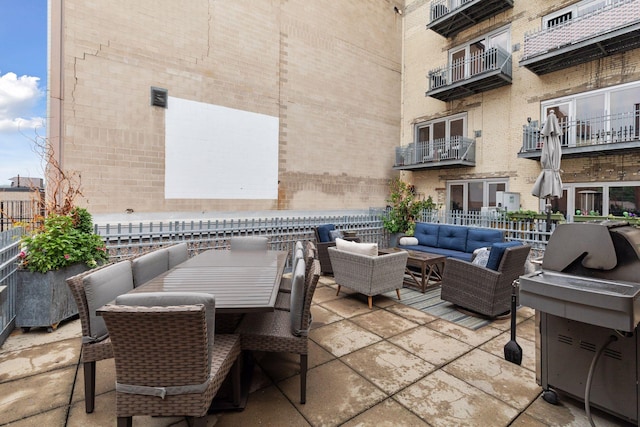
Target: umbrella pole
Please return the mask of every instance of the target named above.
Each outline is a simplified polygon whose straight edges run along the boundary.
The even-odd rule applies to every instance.
[[[548,197],[544,200],[546,200],[545,209],[547,217],[546,220],[546,231],[549,232],[551,231],[551,205],[549,197]]]

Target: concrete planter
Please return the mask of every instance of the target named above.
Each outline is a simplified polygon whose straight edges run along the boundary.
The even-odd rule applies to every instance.
[[[77,264],[58,270],[45,273],[40,273],[18,270],[18,278],[16,298],[16,327],[20,327],[27,331],[32,327],[46,327],[49,332],[55,330],[60,322],[78,313],[78,309],[71,292],[66,282],[67,278],[88,270],[87,266],[83,264]]]

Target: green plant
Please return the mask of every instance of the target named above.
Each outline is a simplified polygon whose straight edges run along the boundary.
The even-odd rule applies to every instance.
[[[435,209],[435,204],[430,196],[425,200],[420,200],[416,199],[415,188],[411,185],[403,181],[399,178],[394,178],[390,183],[390,195],[387,201],[389,203],[387,211],[383,219],[383,226],[389,233],[404,233],[408,235],[413,235],[416,220],[424,209]]]
[[[51,214],[45,218],[42,225],[29,233],[24,235],[21,240],[22,250],[19,256],[20,268],[35,272],[45,273],[52,270],[56,270],[77,263],[83,263],[91,268],[107,260],[106,248],[100,236],[92,232],[92,217],[86,209],[75,207],[68,215]]]

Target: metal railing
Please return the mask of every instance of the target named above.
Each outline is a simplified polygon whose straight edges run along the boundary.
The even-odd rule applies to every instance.
[[[396,147],[395,152],[395,166],[402,166],[435,163],[445,160],[461,160],[475,162],[475,139],[458,136],[453,137],[438,139],[431,141],[422,141],[415,143],[411,143],[403,147]]]
[[[574,44],[582,41],[612,33],[626,26],[640,21],[640,0],[613,0],[611,3],[590,11],[584,15],[565,20],[547,28],[541,28],[525,34],[524,41],[524,51],[522,61],[537,56],[566,45]]]
[[[456,9],[460,8],[467,3],[469,3],[476,0],[433,0],[430,4],[430,21],[433,21],[451,13],[455,13]]]
[[[640,103],[634,111],[624,112],[616,114],[599,116],[574,118],[568,117],[562,117],[558,120],[563,133],[560,138],[562,147],[575,147],[630,142],[640,140]],[[523,126],[523,141],[522,152],[541,150],[543,141],[540,137],[541,126],[535,121]]]
[[[472,78],[488,72],[500,70],[504,75],[512,76],[512,66],[511,55],[503,50],[498,48],[490,48],[485,51],[474,53],[464,58],[453,61],[446,65],[430,70],[428,74],[429,86],[429,90],[433,90]]]
[[[111,260],[115,261],[129,257],[160,247],[178,242],[187,242],[191,253],[198,253],[206,249],[227,248],[230,237],[242,235],[255,235],[268,236],[272,249],[292,251],[297,240],[315,240],[314,227],[331,222],[341,229],[355,231],[363,242],[377,242],[380,247],[388,246],[389,235],[383,228],[382,219],[386,209],[370,209],[370,214],[305,217],[285,217],[200,221],[176,221],[152,223],[119,223],[96,226],[94,230],[104,238]],[[531,244],[535,253],[542,253],[550,234],[544,221],[512,221],[494,214],[454,211],[423,211],[419,220],[430,222],[502,229],[508,240],[518,240]],[[15,326],[15,297],[17,285],[17,264],[20,248],[21,227],[0,233],[0,346]]]

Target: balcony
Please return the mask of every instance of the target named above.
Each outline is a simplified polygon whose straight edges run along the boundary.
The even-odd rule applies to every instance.
[[[633,111],[610,115],[575,119],[566,117],[558,119],[563,132],[561,139],[562,154],[563,158],[570,157],[582,157],[605,154],[617,154],[635,151],[640,152],[640,107]],[[537,160],[540,159],[543,141],[540,137],[540,128],[535,121],[523,126],[523,145],[517,157]]]
[[[574,66],[583,63],[640,47],[640,0],[619,0],[586,14],[548,28],[541,29],[525,35],[524,44],[524,53],[522,59],[519,63],[538,75],[544,74]]]
[[[428,73],[429,89],[425,95],[444,101],[450,101],[511,84],[512,80],[512,56],[501,49],[491,48],[486,51],[471,55],[463,59],[433,70]]]
[[[513,7],[513,0],[432,0],[430,8],[430,21],[427,25],[427,29],[432,30],[446,38],[454,36],[458,33],[484,20]]]
[[[402,170],[439,169],[457,167],[475,167],[475,140],[458,136],[445,139],[439,139],[432,142],[424,141],[416,143],[411,143],[406,146],[396,147],[396,157],[393,170]]]

